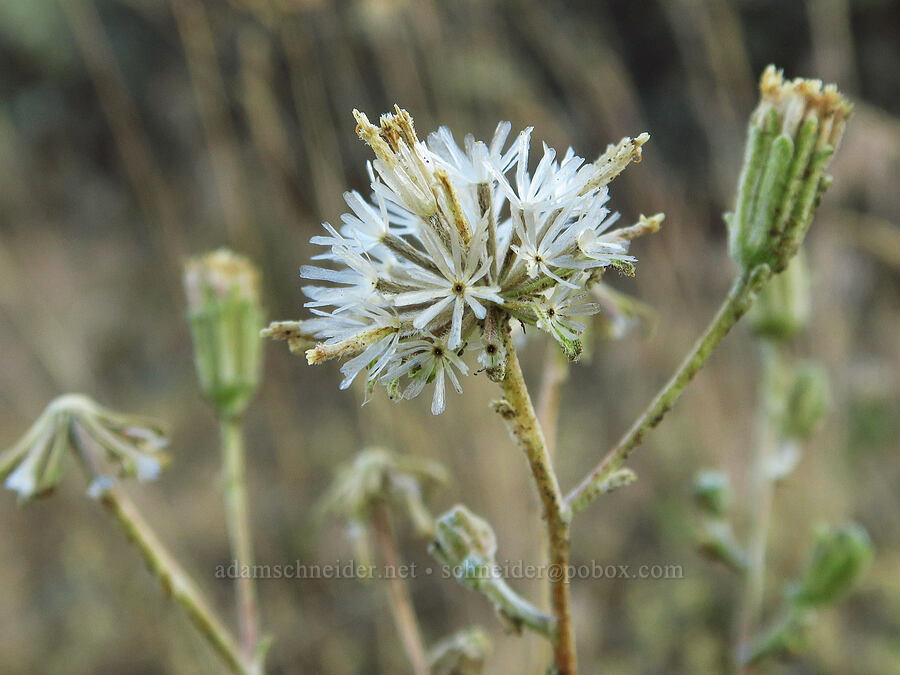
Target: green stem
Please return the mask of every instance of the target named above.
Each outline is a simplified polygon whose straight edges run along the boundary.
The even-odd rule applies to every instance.
[[[404,579],[394,574],[388,579],[389,600],[396,627],[415,675],[428,675],[429,671],[425,647],[416,616]],[[372,522],[376,540],[388,569],[397,572],[401,564],[386,506],[378,505],[372,510]]]
[[[251,572],[254,562],[246,483],[244,440],[241,419],[236,417],[228,417],[220,420],[225,508],[225,517],[232,556],[239,573],[236,580],[238,615],[243,654],[249,662],[256,658],[259,637],[257,595],[252,573],[241,574],[245,567]]]
[[[748,501],[750,517],[747,560],[748,566],[741,599],[738,605],[736,618],[736,657],[735,672],[740,673],[745,671],[738,657],[748,646],[760,621],[765,587],[765,572],[767,540],[771,515],[774,484],[770,474],[771,461],[777,449],[778,439],[774,423],[777,415],[778,380],[780,359],[779,346],[764,339],[761,343],[762,377],[759,408],[757,415],[758,430],[750,472],[750,486]]]
[[[504,616],[514,622],[520,624],[553,640],[556,628],[556,619],[545,614],[510,588],[504,579],[498,575],[494,577],[488,582],[483,583],[478,589],[494,603],[496,607],[500,608]],[[546,645],[546,641],[541,643]]]
[[[631,452],[642,443],[647,433],[659,424],[678,399],[686,387],[707,361],[714,349],[750,307],[758,292],[771,274],[767,265],[760,265],[738,277],[716,315],[672,377],[624,435],[595,468],[566,498],[565,503],[569,507],[576,503],[581,509],[591,500],[603,492],[597,489],[617,470],[621,467]]]
[[[570,586],[568,576],[570,540],[569,531],[569,514],[547,449],[542,430],[533,406],[510,333],[509,323],[505,322],[502,333],[507,359],[506,376],[500,383],[505,398],[494,406],[505,421],[514,440],[526,455],[543,507],[548,535],[551,565],[548,571],[551,587],[551,603],[556,622],[556,632],[554,638],[554,659],[558,675],[573,675],[577,672],[575,642],[570,607]]]
[[[253,664],[241,653],[236,640],[210,607],[196,585],[159,540],[148,524],[143,519],[134,503],[115,486],[104,490],[99,497],[100,502],[122,527],[126,535],[138,548],[149,570],[159,581],[165,594],[180,604],[191,621],[227,665],[231,672],[240,675],[253,675],[258,672]]]

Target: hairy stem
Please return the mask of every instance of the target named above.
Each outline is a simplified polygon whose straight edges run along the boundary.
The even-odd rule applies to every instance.
[[[251,661],[242,654],[235,638],[210,608],[198,587],[167,550],[143,518],[132,501],[115,486],[104,490],[99,497],[101,504],[120,524],[129,540],[137,546],[149,570],[158,580],[165,594],[181,605],[188,617],[225,663],[231,672],[241,675],[254,675],[259,672]]]
[[[388,580],[389,601],[396,627],[415,675],[428,675],[429,670],[425,648],[414,609],[404,580],[394,573]],[[373,508],[372,521],[376,540],[387,567],[396,573],[401,564],[386,506],[380,505]]]
[[[578,504],[581,510],[592,499],[603,492],[596,487],[605,482],[613,472],[621,467],[631,452],[642,443],[647,433],[659,424],[687,386],[709,358],[713,350],[751,306],[758,292],[771,274],[767,265],[760,265],[740,275],[735,281],[728,295],[715,316],[670,380],[663,387],[649,405],[620,440],[595,468],[566,498],[566,506]]]
[[[245,455],[242,425],[239,418],[232,417],[220,420],[223,473],[223,486],[225,501],[225,516],[232,556],[239,572],[247,566],[252,570],[254,560],[247,493],[245,465]],[[257,650],[259,636],[257,594],[252,574],[238,574],[236,582],[238,616],[243,654],[252,661]]]
[[[550,458],[541,427],[528,392],[507,321],[502,332],[507,358],[506,376],[500,383],[505,399],[497,403],[496,408],[505,421],[514,440],[526,455],[543,507],[548,536],[551,566],[548,571],[551,587],[551,603],[556,622],[556,632],[554,642],[554,661],[559,675],[573,675],[577,672],[575,643],[570,608],[570,591],[568,575],[570,541],[569,530],[569,515]]]
[[[548,454],[552,459],[558,440],[558,426],[562,386],[569,376],[569,362],[558,343],[552,339],[547,341],[547,346],[541,382],[536,405],[537,416],[544,434]],[[539,536],[539,548],[537,562],[540,566],[546,568],[549,563],[549,549],[545,531],[540,531]],[[534,662],[546,662],[549,656],[548,644],[543,641],[534,641],[532,649]],[[542,583],[540,587],[539,606],[545,609],[551,605],[551,590],[548,585]]]
[[[748,501],[750,515],[748,545],[748,568],[736,616],[736,627],[735,672],[739,673],[745,671],[738,657],[750,642],[760,621],[765,585],[765,569],[768,529],[770,524],[774,485],[770,472],[771,460],[777,449],[778,439],[773,422],[779,362],[778,346],[763,340],[762,345],[762,377],[759,408],[757,416],[757,435],[749,478],[750,482]]]

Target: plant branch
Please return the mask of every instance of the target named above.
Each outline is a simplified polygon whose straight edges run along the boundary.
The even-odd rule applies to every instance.
[[[758,292],[772,273],[767,265],[759,265],[736,279],[728,295],[711,322],[672,377],[620,440],[595,468],[566,498],[565,502],[568,507],[578,503],[580,509],[585,507],[589,501],[604,492],[597,487],[604,484],[611,474],[621,467],[631,452],[642,443],[647,433],[659,424],[687,386],[709,358],[713,350],[751,306]]]
[[[389,589],[389,600],[395,624],[415,675],[428,675],[429,671],[425,648],[414,609],[404,580],[395,574],[388,577]],[[383,504],[372,508],[372,521],[375,537],[387,567],[395,572],[400,568],[400,559],[396,546],[387,510]]]
[[[757,415],[757,434],[750,474],[750,488],[748,498],[750,520],[748,544],[748,568],[744,582],[742,596],[738,604],[736,626],[736,672],[743,672],[744,668],[740,663],[738,657],[749,645],[754,632],[760,621],[765,585],[765,570],[767,539],[771,514],[774,483],[770,474],[771,460],[777,449],[778,440],[773,421],[779,362],[779,346],[763,340],[761,344],[762,360],[762,377],[759,408]]]
[[[502,334],[508,360],[505,377],[500,383],[505,398],[495,404],[495,408],[506,423],[513,439],[526,455],[543,507],[547,527],[551,565],[547,572],[551,585],[552,607],[556,622],[556,632],[554,642],[554,658],[557,671],[560,675],[574,675],[577,669],[574,634],[570,609],[570,587],[568,575],[570,539],[569,534],[569,514],[552,465],[541,428],[528,392],[507,321],[503,327]]]
[[[208,605],[197,586],[168,551],[142,517],[133,502],[118,487],[105,488],[99,496],[99,501],[121,526],[129,540],[137,546],[149,570],[158,580],[165,594],[180,604],[191,621],[227,665],[231,672],[240,675],[254,675],[260,671],[242,654],[234,637]]]
[[[223,486],[225,501],[225,517],[232,556],[239,572],[246,566],[253,567],[254,560],[247,493],[245,465],[245,455],[242,425],[239,418],[229,417],[220,420],[223,472]],[[236,581],[238,616],[243,654],[250,662],[256,657],[259,641],[259,625],[257,595],[253,575],[238,573]]]

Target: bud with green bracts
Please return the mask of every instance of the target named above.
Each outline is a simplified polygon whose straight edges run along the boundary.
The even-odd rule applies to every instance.
[[[694,479],[693,494],[695,502],[699,508],[709,515],[720,517],[726,513],[732,501],[732,493],[729,478],[724,472],[713,470],[698,471]]]
[[[801,245],[819,200],[830,181],[825,172],[841,140],[846,122],[852,111],[852,106],[833,85],[823,86],[822,81],[798,79],[785,82],[782,72],[769,65],[760,80],[761,100],[751,118],[743,166],[739,181],[735,211],[727,215],[730,255],[746,272],[766,263],[775,274],[784,270]]]
[[[858,580],[873,556],[873,549],[867,531],[858,524],[851,523],[840,527],[819,526],[815,536],[815,540],[802,577],[792,588],[789,595],[792,604],[801,607],[817,607],[833,603],[842,597]]]
[[[805,440],[809,438],[826,414],[830,405],[830,393],[828,377],[824,369],[815,364],[807,363],[797,367],[791,385],[787,392],[784,406],[782,435],[786,438],[791,439]]]
[[[808,268],[801,250],[784,271],[772,277],[760,293],[755,303],[748,313],[748,319],[755,335],[775,340],[788,340],[798,333],[807,323],[810,313],[810,296]]]
[[[218,415],[226,418],[239,416],[245,409],[257,389],[260,379],[262,347],[259,335],[263,320],[259,296],[258,272],[250,261],[225,249],[220,250],[189,260],[185,267],[184,282],[188,303],[188,316],[193,340],[196,370],[203,393],[216,409]]]
[[[508,586],[495,559],[497,547],[496,537],[489,523],[476,515],[463,505],[456,505],[437,520],[435,538],[428,550],[459,583],[483,595],[490,600],[502,621],[512,630],[520,633],[524,626],[551,638],[555,632],[555,619],[544,614]]]

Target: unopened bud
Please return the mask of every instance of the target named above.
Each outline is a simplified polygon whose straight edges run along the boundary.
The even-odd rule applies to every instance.
[[[784,269],[803,241],[819,199],[827,184],[825,172],[840,142],[846,122],[852,111],[852,106],[833,85],[823,86],[822,81],[799,79],[785,81],[781,72],[770,65],[762,75],[760,83],[761,99],[751,118],[744,161],[739,181],[735,211],[728,216],[730,254],[745,271],[765,263],[776,273]]]
[[[810,300],[808,268],[802,254],[796,256],[783,272],[772,277],[760,293],[755,303],[747,315],[754,332],[760,336],[780,340],[786,340],[792,337],[806,325],[810,312]]]
[[[694,499],[699,508],[710,515],[721,517],[727,512],[733,497],[728,476],[724,472],[713,470],[704,470],[697,473],[694,480],[693,493]]]
[[[489,523],[476,515],[463,505],[456,505],[437,520],[435,539],[431,549],[434,556],[450,567],[462,566],[468,558],[477,560],[479,564],[492,564],[497,550],[496,537]]]
[[[782,433],[786,438],[804,440],[810,437],[827,412],[830,404],[830,393],[827,373],[819,365],[807,364],[798,368],[786,397]]]
[[[383,448],[369,448],[359,453],[351,463],[340,468],[337,477],[320,505],[323,510],[345,518],[351,522],[365,522],[370,518],[372,507],[379,505],[387,505],[405,511],[419,534],[424,537],[432,537],[434,530],[434,520],[425,503],[427,494],[433,487],[448,482],[447,473],[441,465],[428,459],[394,454]]]
[[[512,590],[505,581],[495,560],[497,545],[496,538],[490,525],[463,505],[456,505],[437,520],[435,538],[429,549],[433,556],[449,570],[461,584],[483,595],[490,600],[502,621],[512,630],[519,632],[526,627],[551,637],[555,631],[555,621]]]
[[[872,558],[873,551],[870,539],[865,529],[857,524],[852,523],[839,527],[821,526],[816,533],[815,540],[802,577],[790,592],[790,600],[794,605],[804,607],[817,607],[833,603],[846,593],[856,583]]]
[[[256,391],[260,378],[262,347],[259,335],[263,319],[259,296],[258,271],[250,261],[225,249],[191,259],[185,265],[184,282],[188,306],[188,317],[192,333],[196,368],[202,391],[220,415],[228,417],[240,415]]]
[[[726,521],[716,518],[707,518],[702,523],[695,536],[695,541],[699,553],[708,560],[721,563],[727,567],[739,573],[746,573],[748,566],[746,552],[742,550],[735,537],[731,525]]]

